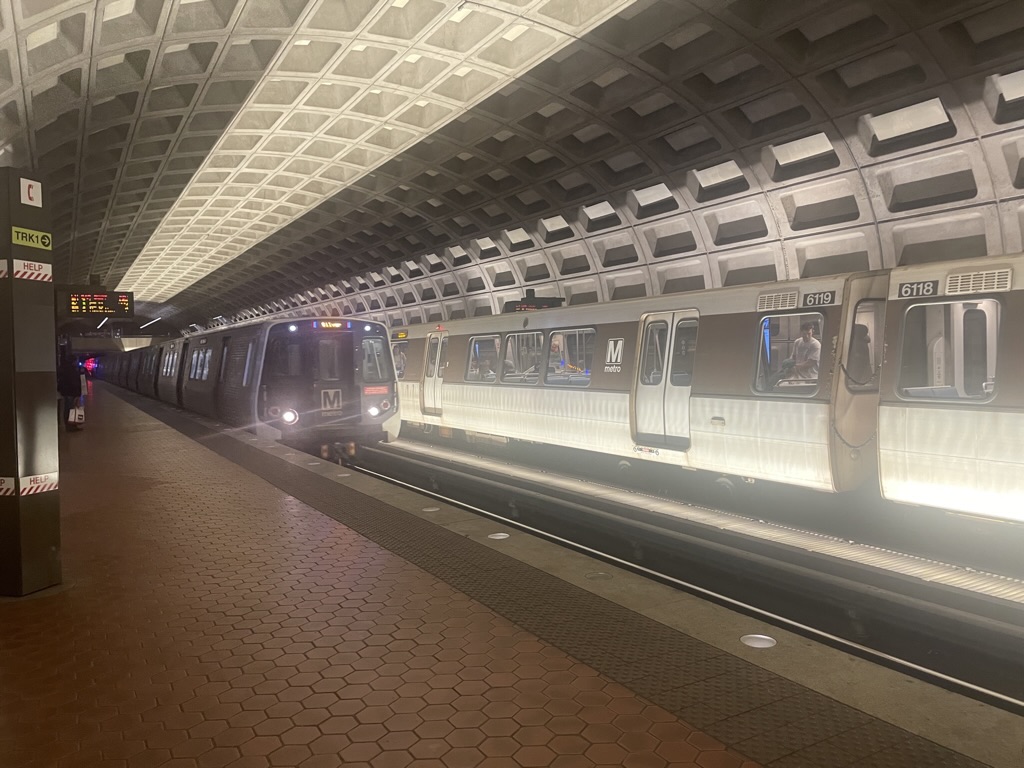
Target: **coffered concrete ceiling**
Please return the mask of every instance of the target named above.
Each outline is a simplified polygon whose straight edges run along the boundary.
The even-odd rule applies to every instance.
[[[396,324],[500,311],[501,302],[528,287],[578,303],[1021,249],[1024,183],[1024,3],[945,0],[387,0],[120,0],[96,4],[3,0],[0,48],[0,135],[8,164],[32,166],[43,175],[53,215],[58,278],[82,283],[95,273],[109,286],[136,291],[144,309],[183,326],[252,318],[272,313],[377,313]]]

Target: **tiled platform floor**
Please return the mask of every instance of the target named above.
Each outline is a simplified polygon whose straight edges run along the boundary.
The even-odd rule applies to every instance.
[[[65,437],[62,476],[65,586],[29,599],[0,602],[0,767],[198,767],[329,766],[421,767],[591,766],[752,768],[762,763],[780,766],[976,766],[980,764],[686,638],[680,646],[656,624],[592,597],[573,607],[558,600],[578,600],[563,583],[450,534],[451,578],[445,577],[444,536],[422,535],[420,519],[382,537],[399,556],[98,387],[85,432]],[[351,491],[342,501],[365,530],[383,512],[381,503]],[[494,612],[466,592],[494,605],[492,585],[510,578],[522,580],[521,598]],[[263,473],[285,488],[304,479],[268,455]],[[629,658],[630,630],[662,649],[662,656]],[[696,720],[713,724],[722,742],[690,725]],[[544,641],[522,625],[538,627],[561,648]],[[434,562],[431,574],[409,561]],[[517,594],[514,583],[504,585],[506,597]],[[724,683],[745,679],[742,691]],[[415,548],[436,550],[419,558]]]

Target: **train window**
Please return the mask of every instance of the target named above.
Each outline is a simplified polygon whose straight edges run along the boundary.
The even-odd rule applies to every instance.
[[[250,381],[254,348],[254,342],[249,340],[247,347],[244,369],[243,370],[242,386],[247,387]]]
[[[687,319],[677,323],[673,344],[670,373],[670,383],[674,386],[691,387],[694,362],[697,346],[698,320]]]
[[[549,385],[587,387],[590,382],[590,374],[594,351],[596,331],[589,329],[571,329],[555,331],[549,335],[548,360],[544,383]]]
[[[208,348],[202,351],[201,356],[202,367],[201,370],[201,380],[207,381],[209,377],[209,371],[210,361],[212,353],[212,349]]]
[[[542,332],[528,332],[524,333],[510,333],[505,338],[505,351],[502,360],[501,380],[506,383],[517,384],[536,384],[539,379],[539,373],[544,357],[544,340]]]
[[[645,385],[657,385],[661,383],[665,371],[666,350],[668,339],[668,324],[662,320],[648,324],[645,330],[641,358],[641,367],[640,384]]]
[[[328,380],[335,381],[340,379],[341,362],[340,357],[340,347],[335,338],[320,338],[317,345],[318,361],[318,376],[320,380]]]
[[[227,365],[229,357],[229,347],[230,337],[225,337],[222,341],[220,364],[218,378],[218,382],[224,382],[226,378]]]
[[[847,387],[853,391],[878,391],[878,375],[881,364],[882,351],[881,336],[884,323],[885,301],[874,299],[859,301],[856,307],[843,370]]]
[[[904,319],[899,389],[900,395],[910,398],[954,400],[986,400],[994,396],[1000,305],[996,299],[979,300],[915,305],[909,308]]]
[[[386,383],[391,381],[391,370],[388,353],[388,340],[382,337],[364,337],[362,341],[362,377],[364,383]]]
[[[497,363],[499,358],[498,352],[501,337],[497,335],[471,337],[469,343],[469,357],[465,381],[475,382],[492,383],[496,380]]]
[[[199,364],[199,350],[194,350],[191,357],[190,367],[188,379],[195,380]]]
[[[407,355],[408,341],[403,341],[394,344],[392,348],[396,371],[396,376],[399,380],[404,379],[407,362]]]
[[[803,313],[787,315],[764,316],[759,325],[758,350],[758,361],[755,385],[756,392],[781,395],[810,396],[817,392],[823,328],[823,316],[819,313]]]
[[[302,342],[298,339],[291,339],[277,338],[271,340],[268,345],[265,367],[266,372],[271,375],[286,377],[295,377],[303,375],[302,358]]]

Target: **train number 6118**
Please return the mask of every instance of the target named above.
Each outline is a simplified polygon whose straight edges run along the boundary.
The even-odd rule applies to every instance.
[[[899,298],[906,298],[929,297],[938,295],[939,281],[917,281],[919,282],[901,283],[898,287],[898,294]]]

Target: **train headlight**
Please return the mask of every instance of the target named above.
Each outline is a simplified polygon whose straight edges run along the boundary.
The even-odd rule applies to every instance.
[[[383,412],[387,412],[391,407],[391,403],[387,401],[383,401],[380,407]]]
[[[375,417],[380,414],[380,409],[375,406],[371,406],[368,410],[368,415]]]
[[[287,409],[281,412],[281,418],[284,423],[290,425],[297,423],[299,416],[295,410],[291,409]]]

